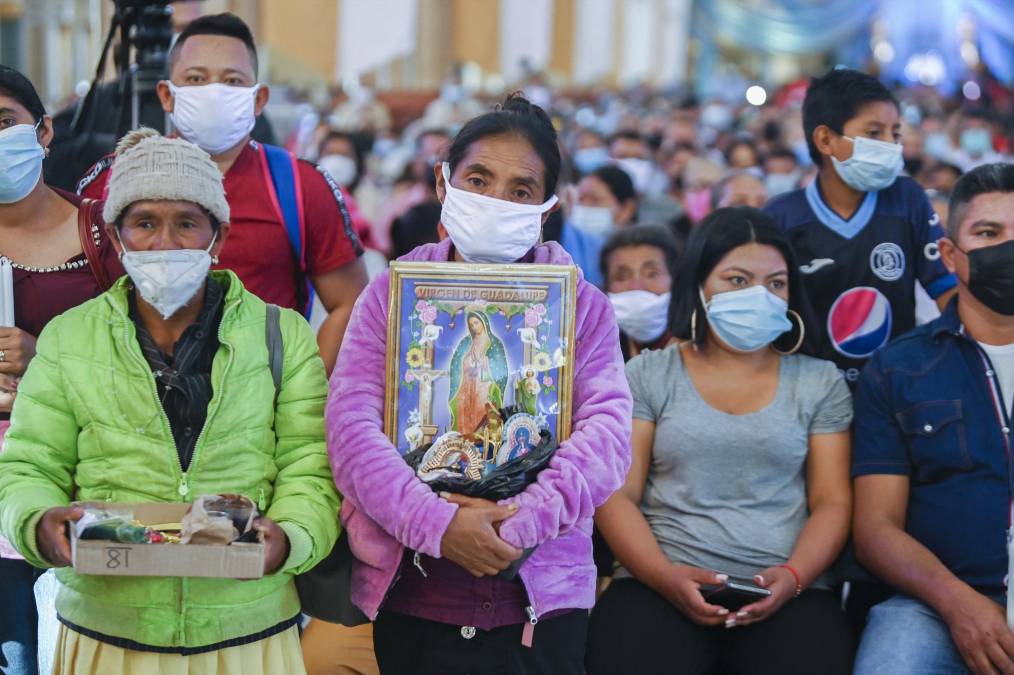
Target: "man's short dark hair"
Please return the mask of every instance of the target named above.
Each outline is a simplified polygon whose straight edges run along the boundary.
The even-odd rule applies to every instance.
[[[626,140],[643,143],[647,144],[647,140],[637,131],[630,129],[623,129],[612,134],[608,137],[607,146],[611,147],[616,140]]]
[[[825,125],[840,135],[846,123],[857,115],[863,106],[875,102],[888,102],[897,107],[898,103],[888,89],[874,76],[852,69],[839,68],[832,70],[822,77],[812,79],[806,93],[802,110],[803,126],[810,157],[817,166],[821,166],[822,158],[813,141],[813,133],[818,126]]]
[[[799,165],[799,160],[795,153],[789,148],[782,146],[777,146],[768,151],[764,159],[765,162],[772,159],[790,159],[794,164]]]
[[[258,69],[258,60],[255,42],[252,33],[246,23],[234,14],[226,12],[218,14],[204,16],[194,20],[180,33],[170,52],[170,71],[185,41],[191,37],[201,35],[222,36],[235,38],[243,42],[250,55],[255,77],[257,77]]]
[[[959,178],[955,184],[950,197],[948,221],[946,225],[947,236],[955,242],[958,236],[960,225],[971,201],[978,195],[990,193],[1014,193],[1014,164],[1008,163],[993,163],[980,166],[965,173]]]

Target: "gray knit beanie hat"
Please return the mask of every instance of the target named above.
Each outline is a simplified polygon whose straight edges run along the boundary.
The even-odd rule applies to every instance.
[[[189,201],[200,205],[222,222],[229,222],[230,210],[225,194],[221,172],[206,151],[181,138],[166,138],[153,129],[143,127],[127,133],[117,145],[103,213],[104,222],[113,223],[128,206],[136,201],[157,200],[176,200]]]

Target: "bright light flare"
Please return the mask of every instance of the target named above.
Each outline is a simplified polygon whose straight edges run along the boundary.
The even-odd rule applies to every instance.
[[[761,85],[752,85],[745,91],[745,97],[748,103],[754,106],[761,106],[767,101],[767,92]]]

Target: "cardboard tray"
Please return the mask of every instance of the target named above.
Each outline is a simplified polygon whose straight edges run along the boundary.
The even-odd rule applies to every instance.
[[[127,544],[97,540],[79,540],[71,527],[71,545],[73,569],[83,574],[124,576],[191,577],[206,577],[244,579],[261,578],[263,574],[265,548],[263,543],[236,543],[228,545],[160,544]],[[135,518],[145,525],[180,522],[188,508],[189,504],[169,503],[131,503],[125,504],[103,503],[105,507],[125,507],[132,510]]]

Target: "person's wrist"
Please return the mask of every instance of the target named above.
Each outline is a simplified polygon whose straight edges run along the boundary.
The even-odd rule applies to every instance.
[[[788,563],[784,563],[777,566],[779,568],[788,571],[791,576],[791,582],[794,588],[793,597],[799,597],[802,593],[804,589],[801,576],[794,566]]]
[[[925,598],[926,602],[935,610],[948,625],[952,624],[959,615],[967,613],[965,608],[970,598],[974,598],[974,595],[979,595],[976,590],[956,578],[935,587],[930,597]]]
[[[679,575],[678,566],[667,560],[666,561],[657,563],[644,569],[639,576],[641,581],[650,588],[660,594],[667,597],[670,596],[673,588],[673,582]]]

